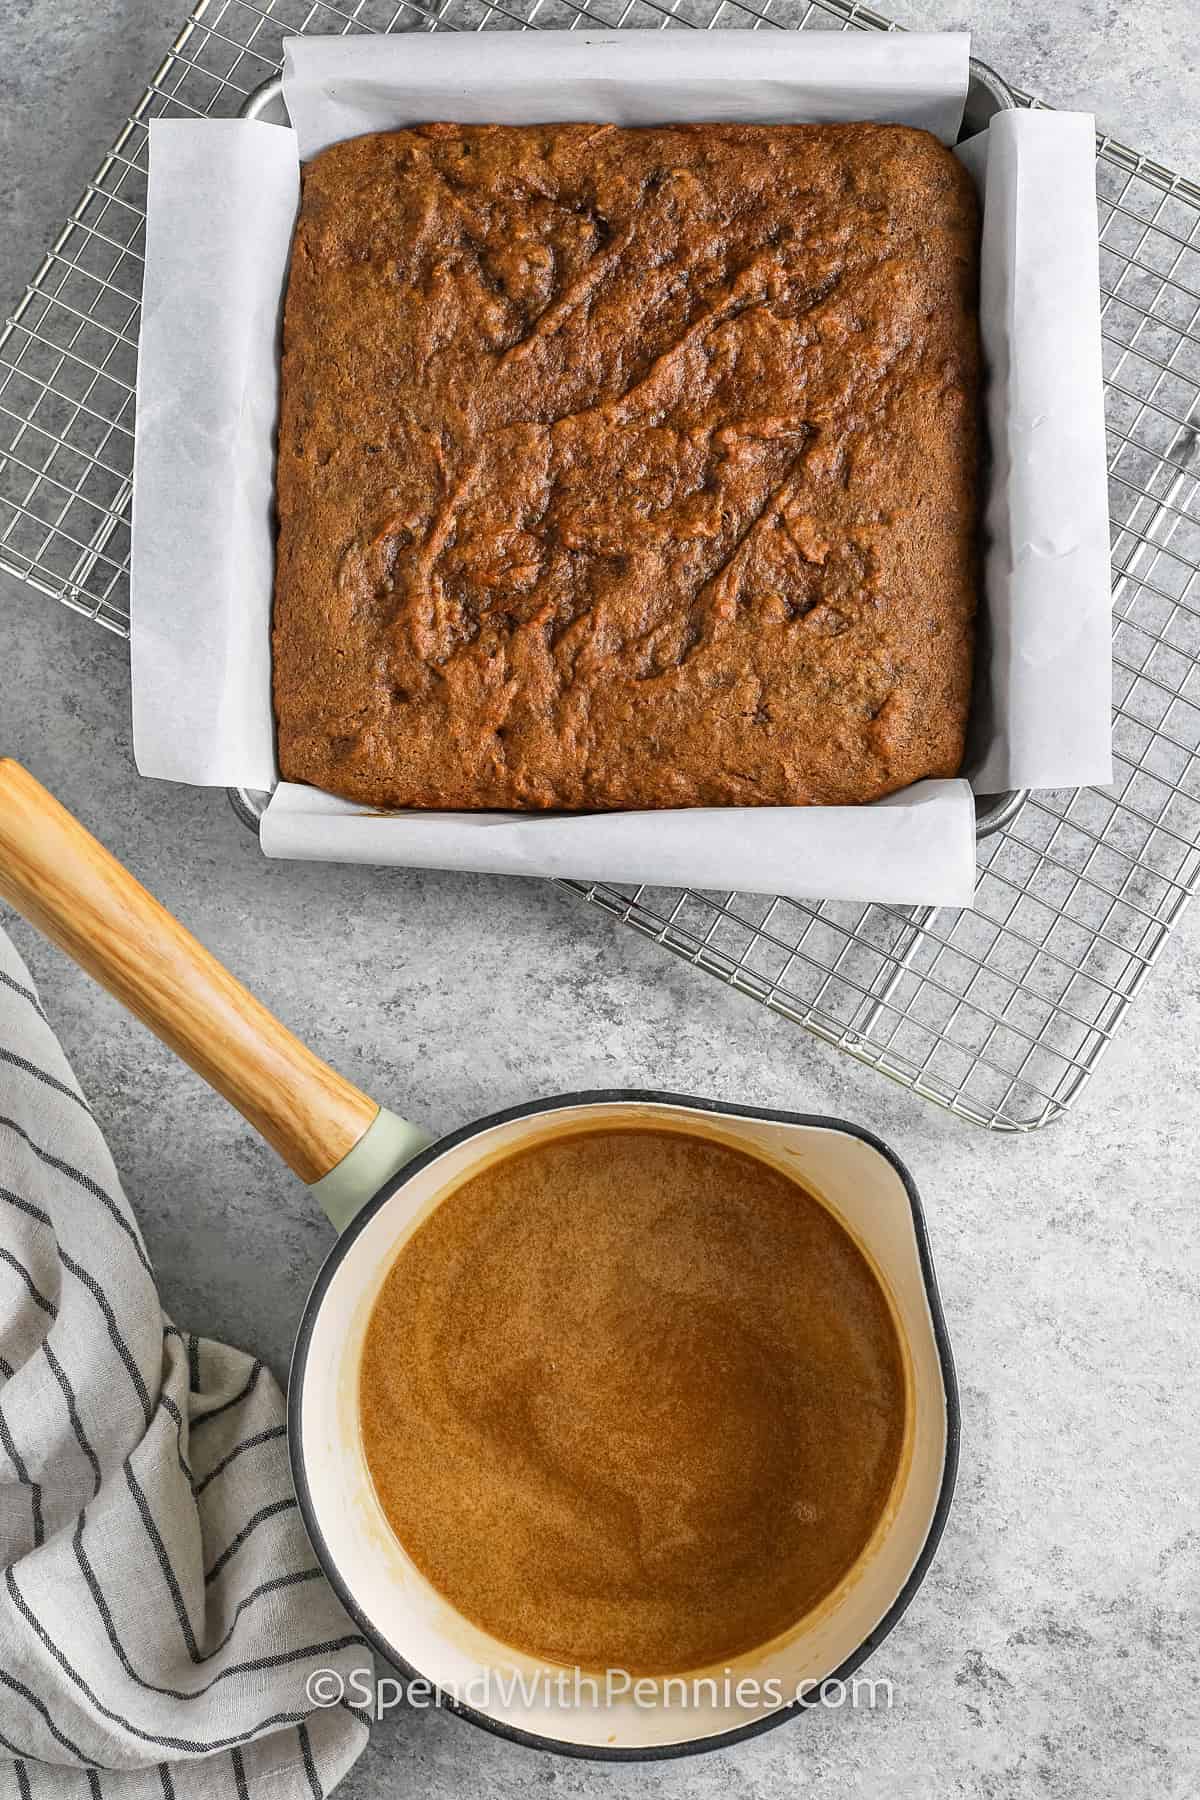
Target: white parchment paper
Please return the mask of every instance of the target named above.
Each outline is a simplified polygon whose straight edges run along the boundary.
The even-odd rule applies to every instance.
[[[722,32],[687,34],[475,34],[293,40],[287,47],[285,93],[296,130],[249,123],[153,121],[144,333],[140,367],[133,561],[134,749],[142,773],[201,783],[269,788],[276,778],[269,687],[272,441],[278,319],[297,190],[297,159],[343,136],[435,118],[507,122],[606,117],[633,124],[673,119],[873,119],[922,125],[953,142],[966,89],[966,36]],[[1011,113],[963,150],[985,197],[982,320],[993,440],[983,657],[974,729],[975,791],[1108,780],[1110,685],[1107,546],[1092,125],[1084,115]],[[970,905],[975,877],[972,786],[962,781],[927,782],[869,808],[728,809],[569,817],[369,812],[302,787],[278,786],[262,826],[266,854],[939,905]]]
[[[299,195],[299,170],[293,133],[258,122],[155,120],[148,189],[146,260],[136,399],[131,616],[131,664],[135,755],[142,774],[205,785],[271,787],[276,777],[270,674],[269,618],[274,556],[274,436],[278,403],[278,334],[282,289]]]
[[[960,129],[968,79],[969,37],[967,33],[905,34],[780,33],[733,30],[718,33],[562,32],[420,35],[387,39],[295,37],[285,44],[284,95],[302,161],[341,139],[424,120],[511,124],[604,120],[626,125],[696,121],[752,121],[758,123],[878,121],[923,127],[953,145]]]
[[[985,630],[981,637],[976,791],[1105,784],[1111,781],[1111,597],[1093,117],[1088,114],[1014,111],[997,114],[988,129],[959,150],[985,196],[981,256],[981,332],[988,372],[987,417],[992,468],[986,505]]]
[[[966,782],[924,781],[869,808],[842,807],[697,809],[673,814],[666,830],[661,811],[575,816],[406,812],[378,815],[304,785],[280,785],[260,825],[262,846],[267,855],[459,870],[475,870],[616,882],[642,882],[649,867],[657,885],[816,896],[833,878],[838,899],[913,904],[913,870],[923,858],[934,872],[923,883],[927,904],[969,905],[975,878],[974,805]],[[863,854],[863,813],[870,811],[870,861]]]

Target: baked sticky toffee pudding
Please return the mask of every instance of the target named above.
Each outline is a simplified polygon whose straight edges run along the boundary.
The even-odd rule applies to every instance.
[[[370,1320],[360,1376],[361,1427],[367,1461],[383,1511],[406,1553],[455,1608],[508,1646],[555,1663],[660,1675],[722,1662],[785,1633],[835,1588],[863,1553],[884,1514],[901,1462],[907,1414],[905,1361],[888,1301],[873,1270],[847,1231],[817,1199],[779,1170],[717,1139],[628,1126],[557,1136],[486,1168],[446,1197],[406,1244],[387,1276]]]
[[[930,133],[891,124],[466,125],[442,122],[336,142],[306,163],[284,315],[272,684],[282,773],[368,807],[536,812],[864,803],[960,768],[970,699],[977,578],[979,208],[967,169]]]

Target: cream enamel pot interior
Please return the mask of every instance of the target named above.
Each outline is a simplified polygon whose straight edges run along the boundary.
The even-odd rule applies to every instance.
[[[400,1669],[439,1688],[452,1710],[499,1734],[562,1753],[620,1760],[672,1755],[727,1745],[799,1712],[824,1680],[844,1683],[900,1619],[931,1561],[949,1509],[957,1463],[958,1415],[954,1374],[916,1189],[896,1156],[871,1134],[836,1120],[734,1107],[688,1097],[626,1090],[561,1096],[494,1115],[436,1142],[360,1093],[292,1036],[18,764],[0,761],[0,894],[93,975],[233,1104],[311,1187],[341,1233],[307,1301],[293,1360],[289,1393],[289,1440],[297,1495],[317,1554],[341,1598],[377,1649]],[[800,1179],[844,1223],[872,1262],[890,1297],[904,1345],[909,1377],[909,1430],[902,1467],[878,1530],[858,1564],[820,1606],[779,1639],[714,1670],[688,1672],[687,1704],[668,1685],[658,1705],[624,1692],[594,1704],[586,1683],[564,1704],[555,1685],[560,1674],[494,1640],[459,1614],[418,1572],[386,1525],[367,1473],[357,1423],[358,1366],[365,1328],[378,1290],[398,1249],[447,1194],[488,1162],[549,1136],[611,1123],[699,1133],[742,1148]]]

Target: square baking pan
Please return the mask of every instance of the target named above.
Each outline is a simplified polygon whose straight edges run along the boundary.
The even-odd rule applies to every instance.
[[[975,910],[970,913],[572,882],[569,890],[679,956],[962,1117],[992,1129],[1027,1131],[1057,1118],[1078,1098],[1200,879],[1200,187],[1102,135],[1097,157],[1113,557],[1116,778],[1111,789],[1009,796],[985,817]],[[0,343],[0,565],[109,631],[128,636],[129,502],[148,123],[153,116],[229,116],[268,100],[288,34],[411,30],[510,30],[545,27],[894,29],[881,14],[847,0],[440,0],[200,0],[36,273]],[[979,129],[998,106],[1037,104],[976,64],[968,106],[969,128]]]
[[[997,112],[1016,107],[1016,100],[1005,82],[987,65],[972,57],[962,125],[959,136],[960,142],[985,129]],[[1025,788],[976,797],[976,837],[981,840],[991,836],[1013,820],[1029,793]],[[240,117],[286,126],[289,122],[282,91],[282,76],[274,76],[261,83],[237,110]],[[245,788],[229,789],[230,802],[241,821],[255,830],[270,795]]]

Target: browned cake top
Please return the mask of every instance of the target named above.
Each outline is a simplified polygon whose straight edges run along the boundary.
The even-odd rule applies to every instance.
[[[286,307],[274,658],[281,769],[285,777],[384,806],[571,809],[865,801],[959,767],[970,682],[978,377],[976,200],[961,165],[929,134],[891,126],[468,127],[437,125],[339,143],[307,165]]]

